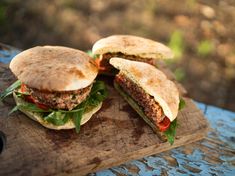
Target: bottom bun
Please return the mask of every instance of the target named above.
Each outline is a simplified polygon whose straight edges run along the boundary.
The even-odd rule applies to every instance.
[[[160,139],[161,140],[165,142],[166,140],[167,142],[167,139],[163,132],[161,132],[157,126],[147,117],[142,109],[134,99],[128,94],[114,81],[114,86],[115,88],[120,94],[129,104],[142,118],[153,130],[158,136]]]
[[[25,114],[30,118],[35,121],[39,123],[43,126],[50,129],[58,130],[67,129],[71,129],[75,128],[75,125],[72,119],[69,119],[68,122],[63,125],[57,126],[44,120],[40,113],[28,111],[23,109],[18,109]],[[81,121],[81,125],[85,124],[92,116],[94,114],[101,108],[102,104],[101,102],[100,104],[92,109],[91,109],[83,114]],[[21,98],[16,96],[16,95],[13,91],[13,96],[17,105],[25,104],[26,102]]]

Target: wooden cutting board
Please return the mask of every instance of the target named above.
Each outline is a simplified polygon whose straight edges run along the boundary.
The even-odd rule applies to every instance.
[[[6,134],[7,142],[5,149],[0,156],[0,175],[63,175],[67,174],[78,175],[84,175],[88,173],[118,165],[127,161],[144,157],[145,156],[158,153],[182,145],[198,140],[204,137],[208,128],[207,122],[200,110],[196,107],[191,99],[185,98],[186,102],[186,106],[183,110],[179,112],[178,121],[180,125],[177,130],[177,136],[175,142],[172,146],[168,143],[162,143],[153,132],[138,115],[118,94],[114,89],[112,85],[112,78],[102,78],[107,84],[109,92],[109,97],[103,104],[102,109],[87,123],[82,127],[80,133],[76,134],[74,130],[56,131],[46,129],[19,112],[7,117],[8,112],[14,105],[13,98],[8,98],[4,104],[0,102],[0,130]],[[7,65],[0,64],[0,92],[12,82],[14,78],[7,68]],[[159,63],[159,67],[167,74],[169,78],[174,79],[171,73],[165,68],[164,64]],[[186,91],[178,84],[181,94],[185,95]]]

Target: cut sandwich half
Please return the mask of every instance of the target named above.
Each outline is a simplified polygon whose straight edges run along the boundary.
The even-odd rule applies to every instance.
[[[104,74],[108,74],[108,75],[116,73],[116,71],[109,63],[110,58],[115,57],[120,57],[125,59],[137,61],[144,62],[154,65],[156,65],[156,61],[159,59],[168,59],[173,58],[173,54],[170,48],[169,48],[161,43],[148,39],[140,37],[129,35],[113,35],[99,40],[93,45],[92,52],[93,55],[98,55],[96,60],[99,66],[99,72]]]
[[[119,70],[119,72],[116,76],[114,81],[114,85],[117,90],[122,96],[131,106],[145,121],[158,135],[160,139],[164,140],[168,139],[169,142],[172,143],[175,135],[176,122],[176,118],[178,113],[180,100],[179,96],[179,92],[176,86],[172,81],[168,80],[164,73],[159,70],[153,66],[149,64],[135,61],[130,61],[125,59],[119,58],[111,58],[109,63]]]

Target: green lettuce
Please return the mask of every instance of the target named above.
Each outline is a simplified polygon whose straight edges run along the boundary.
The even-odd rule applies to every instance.
[[[94,59],[95,59],[99,56],[97,55],[92,53],[92,50],[89,50],[85,52],[87,53],[87,54]]]
[[[21,82],[18,80],[15,82],[1,93],[0,96],[0,101],[3,101],[3,99],[12,94],[15,89],[21,86]]]
[[[182,110],[186,105],[186,104],[183,98],[180,98],[179,109],[180,110]]]
[[[176,128],[179,126],[177,122],[177,119],[175,119],[175,120],[171,122],[170,126],[164,133],[167,138],[168,142],[172,145],[173,145],[176,133]],[[182,110],[185,106],[186,104],[183,98],[180,98],[179,109],[180,110]]]
[[[172,145],[173,145],[176,133],[176,129],[178,126],[176,118],[175,120],[171,122],[170,126],[164,133],[167,138],[168,142]]]

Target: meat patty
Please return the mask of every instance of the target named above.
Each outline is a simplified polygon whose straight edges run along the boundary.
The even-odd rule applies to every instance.
[[[115,78],[116,83],[118,83],[124,91],[128,94],[142,107],[145,114],[151,121],[155,122],[155,124],[160,123],[165,117],[165,116],[162,109],[159,104],[155,101],[153,96],[151,96],[144,91],[141,87],[137,86],[134,82],[129,79],[123,74],[119,73]]]
[[[27,90],[34,99],[38,102],[44,104],[49,107],[53,109],[60,109],[71,110],[74,108],[86,99],[89,94],[91,90],[92,85],[89,85],[89,86],[85,88],[72,91],[54,91],[56,92],[41,91],[37,89],[33,88],[27,87]]]
[[[109,61],[110,58],[115,57],[119,57],[124,58],[130,60],[144,62],[148,63],[155,66],[156,64],[154,59],[150,58],[143,58],[139,56],[131,55],[127,55],[120,52],[116,52],[118,53],[106,53],[102,55],[101,66],[104,67],[110,66]]]

